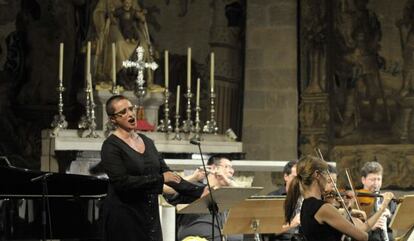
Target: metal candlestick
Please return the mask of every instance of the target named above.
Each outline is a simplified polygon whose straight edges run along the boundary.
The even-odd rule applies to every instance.
[[[88,128],[89,132],[89,134],[85,136],[89,138],[98,138],[99,136],[97,132],[96,133],[95,110],[94,111],[95,107],[94,99],[92,98],[90,98],[90,115]],[[92,89],[91,91],[93,91]]]
[[[199,116],[201,109],[199,105],[195,108],[196,111],[194,132],[196,134],[190,139],[192,140],[201,141],[201,122]]]
[[[160,123],[157,129],[159,131],[168,133],[172,131],[171,120],[170,122],[169,115],[169,98],[170,94],[167,88],[166,88],[164,92],[164,119],[159,121],[161,122]]]
[[[206,123],[203,128],[203,132],[206,133],[212,133],[216,135],[218,131],[217,123],[215,119],[215,101],[216,95],[214,91],[211,91],[210,94],[210,120],[206,121]]]
[[[114,126],[113,125],[110,121],[109,119],[108,119],[105,124],[105,128],[103,129],[105,129],[104,134],[105,137],[108,137],[111,132],[112,131],[114,130]],[[112,95],[119,95],[120,93],[120,86],[118,85],[113,85],[112,89],[111,90]]]
[[[187,100],[187,107],[186,111],[187,115],[187,119],[183,121],[183,126],[182,128],[183,132],[187,133],[195,131],[194,130],[193,122],[191,119],[191,99],[193,95],[191,92],[191,89],[188,88],[187,91],[188,92],[184,95]]]
[[[174,137],[171,139],[176,140],[180,140],[182,139],[180,133],[180,129],[179,124],[180,120],[178,119],[180,119],[180,115],[177,113],[175,116],[175,130],[174,128],[175,133]]]
[[[67,121],[64,119],[66,118],[63,113],[63,105],[64,107],[63,100],[63,93],[65,90],[64,86],[63,85],[62,80],[59,80],[59,84],[57,88],[57,90],[59,94],[58,113],[59,114],[54,116],[54,121],[51,123],[52,131],[50,134],[51,137],[56,137],[60,129],[66,129],[68,125]]]
[[[85,105],[85,109],[86,111],[84,116],[83,114],[78,124],[78,128],[81,129],[87,129],[89,128],[90,112],[90,94],[91,90],[89,87],[85,87],[86,98]],[[81,136],[82,138],[82,135]]]

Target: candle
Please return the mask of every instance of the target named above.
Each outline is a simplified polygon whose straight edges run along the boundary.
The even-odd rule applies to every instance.
[[[211,92],[214,92],[214,52],[211,53],[210,66],[211,64],[210,69],[210,84]]]
[[[179,111],[180,97],[180,85],[177,86],[176,99],[176,115],[179,115]]]
[[[63,80],[63,65],[64,49],[64,44],[62,43],[60,43],[59,61],[59,78],[60,84]]]
[[[187,89],[190,90],[191,90],[191,48],[188,48],[187,59]]]
[[[113,86],[116,86],[116,54],[115,43],[112,43],[112,76]]]
[[[91,70],[90,72],[90,68],[91,52],[91,43],[89,40],[87,43],[87,53],[86,60],[87,58],[86,65],[86,76],[85,76],[87,80],[89,73],[90,75]]]
[[[169,87],[169,61],[168,56],[169,58],[168,52],[166,49],[165,53],[165,57],[164,55],[165,61],[165,88],[168,89]]]
[[[196,100],[196,107],[199,107],[200,95],[200,78],[198,78],[197,81],[197,85]]]

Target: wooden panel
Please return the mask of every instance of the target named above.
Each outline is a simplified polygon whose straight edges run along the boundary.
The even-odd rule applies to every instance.
[[[228,219],[225,225],[223,230],[225,234],[251,234],[256,233],[252,227],[252,222],[257,219],[258,225],[257,233],[281,233],[284,222],[284,211],[283,207],[284,203],[284,198],[277,198],[275,199],[252,199],[246,200],[242,203],[235,207],[230,209]]]

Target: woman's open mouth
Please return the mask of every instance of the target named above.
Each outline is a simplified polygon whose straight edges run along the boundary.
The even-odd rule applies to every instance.
[[[128,122],[131,124],[135,124],[135,119],[136,118],[132,117],[128,119]]]

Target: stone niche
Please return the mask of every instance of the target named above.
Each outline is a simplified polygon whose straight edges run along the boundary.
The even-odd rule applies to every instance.
[[[360,177],[360,170],[366,161],[378,161],[383,166],[384,170],[382,188],[387,189],[401,189],[406,190],[414,188],[414,145],[408,144],[396,144],[394,145],[365,145],[335,146],[332,151],[329,160],[336,161],[339,174],[340,173],[344,173],[344,168],[349,168],[355,185],[357,186],[361,184]],[[347,184],[346,175],[338,175],[338,182],[341,184]]]

